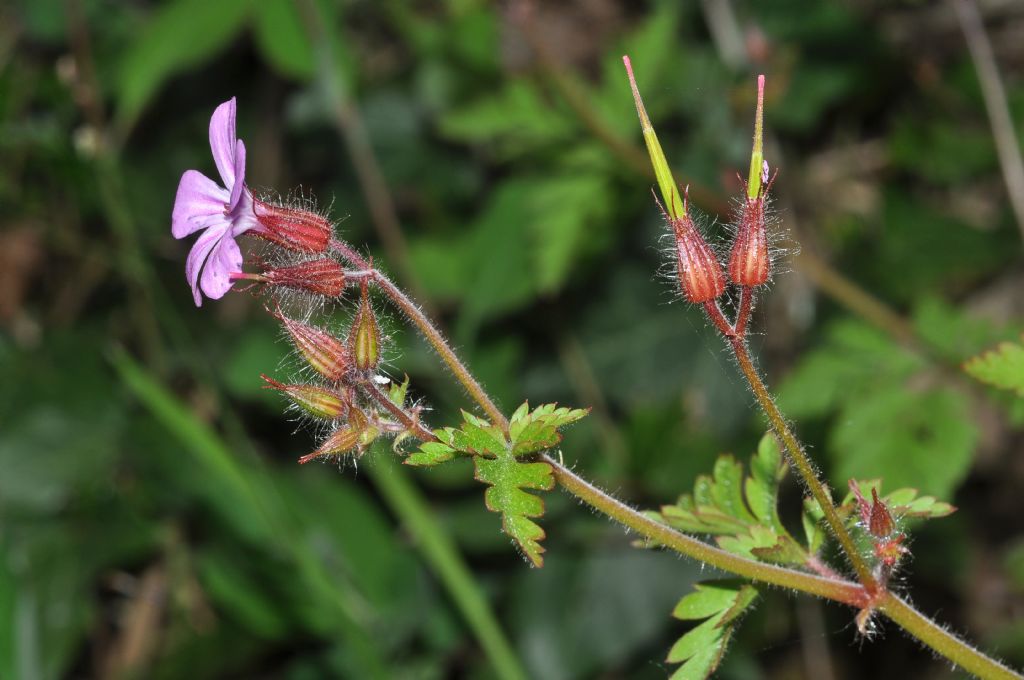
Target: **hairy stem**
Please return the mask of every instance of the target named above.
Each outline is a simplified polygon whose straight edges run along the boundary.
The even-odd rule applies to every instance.
[[[332,240],[331,247],[340,255],[361,269],[373,269],[372,281],[409,319],[438,354],[476,403],[480,405],[490,419],[504,430],[508,429],[508,421],[483,388],[451,348],[444,337],[414,301],[378,270],[372,268],[368,261],[347,245],[337,240]]]
[[[418,439],[422,441],[438,441],[431,431],[419,422],[418,418],[396,404],[373,383],[369,381],[360,383],[360,389],[383,407],[396,418]]]
[[[630,528],[655,543],[714,567],[751,579],[811,594],[853,606],[862,606],[867,600],[866,593],[858,584],[848,581],[823,577],[745,558],[710,545],[698,539],[678,531],[647,516],[594,486],[545,453],[541,459],[552,467],[555,478],[565,490],[613,520]]]
[[[877,590],[878,584],[867,563],[863,560],[836,509],[829,489],[819,478],[805,451],[795,436],[762,380],[750,357],[746,342],[741,336],[734,335],[726,338],[736,358],[742,372],[773,429],[782,442],[792,462],[811,493],[822,509],[832,533],[838,541],[862,584],[870,591]]]
[[[1020,679],[1024,676],[979,651],[947,630],[941,627],[906,602],[892,593],[884,593],[877,606],[885,615],[907,632],[931,648],[936,652],[974,675],[987,680],[1001,680]]]
[[[754,295],[754,291],[746,286],[741,286],[740,291],[739,308],[736,317],[735,328],[736,336],[745,337],[746,330],[751,314]]]

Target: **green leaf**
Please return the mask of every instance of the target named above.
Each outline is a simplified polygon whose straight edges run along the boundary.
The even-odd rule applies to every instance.
[[[465,296],[456,328],[456,337],[471,338],[481,323],[485,320],[517,308],[530,301],[536,289],[536,284],[531,275],[531,256],[523,226],[530,224],[533,218],[530,201],[538,180],[513,179],[505,182],[490,195],[485,209],[477,219],[470,238],[469,260],[466,264],[466,285],[463,292]]]
[[[405,408],[410,381],[409,376],[405,374],[403,382],[399,383],[391,381],[388,387],[388,398],[395,404],[401,408]]]
[[[808,560],[808,552],[787,534],[777,534],[767,527],[759,525],[752,525],[747,532],[731,536],[721,536],[716,539],[720,547],[731,552],[770,563],[793,565],[805,565]]]
[[[965,396],[949,389],[924,393],[915,393],[903,388],[895,387],[870,398],[852,402],[843,409],[831,434],[829,452],[834,459],[833,478],[839,485],[852,478],[880,477],[893,486],[913,486],[938,496],[949,496],[969,470],[978,435],[977,428],[967,417],[969,405]]]
[[[828,535],[823,523],[824,519],[824,513],[816,500],[812,498],[805,498],[803,511],[801,515],[801,520],[807,541],[807,545],[809,550],[812,555],[816,555],[820,550],[824,543]]]
[[[563,440],[559,428],[577,421],[589,414],[589,409],[572,409],[565,407],[559,407],[555,404],[544,404],[530,412],[528,402],[524,402],[513,415],[510,421],[509,430],[512,443],[512,452],[515,457],[520,457],[526,454],[551,448]]]
[[[695,591],[683,597],[677,604],[672,614],[673,617],[682,620],[700,620],[730,609],[736,601],[737,595],[737,589],[732,582],[712,582],[695,584]]]
[[[426,442],[421,445],[419,450],[415,451],[405,458],[403,463],[407,465],[428,467],[437,465],[451,460],[460,452],[448,445],[441,442]]]
[[[266,60],[283,75],[301,80],[309,80],[314,74],[316,65],[313,49],[308,39],[296,4],[290,0],[261,0],[255,4],[254,29],[256,42]]]
[[[448,443],[457,450],[474,455],[495,456],[507,450],[508,444],[500,428],[476,417],[464,411],[463,413],[464,421],[461,430],[451,430],[451,439]]]
[[[250,9],[250,0],[176,0],[162,6],[124,53],[118,88],[118,119],[122,127],[130,127],[144,108],[170,77],[181,71],[204,63],[214,54],[227,46],[243,28]]]
[[[682,636],[673,646],[667,656],[667,662],[683,664],[671,678],[706,679],[716,670],[724,655],[725,650],[742,614],[746,612],[758,597],[758,592],[752,585],[730,580],[695,584],[695,591],[680,600],[673,612],[674,617],[683,620],[706,620]]]
[[[880,390],[880,378],[887,378],[885,388],[894,381],[902,380],[923,366],[922,361],[894,343],[878,330],[858,321],[846,320],[830,325],[823,346],[805,356],[795,370],[788,375],[779,390],[778,398],[781,409],[790,417],[800,418],[822,416],[848,402]],[[871,366],[870,371],[863,370],[865,366]]]
[[[542,554],[545,550],[539,543],[545,536],[543,529],[531,519],[544,515],[544,501],[535,495],[528,493],[523,489],[550,490],[555,485],[550,465],[544,462],[523,463],[515,459],[509,450],[496,458],[490,459],[478,456],[474,459],[476,466],[475,479],[491,486],[485,491],[485,503],[491,511],[501,513],[504,532],[514,539],[529,560],[537,567],[543,566]]]
[[[741,465],[730,455],[722,455],[717,459],[712,476],[700,475],[695,482],[693,494],[681,496],[675,505],[662,507],[659,520],[685,532],[712,534],[723,549],[749,558],[772,563],[802,566],[807,564],[820,546],[820,539],[810,552],[796,541],[782,524],[777,511],[778,487],[787,470],[774,436],[769,433],[761,439],[757,452],[750,462],[751,475],[744,479]]]
[[[844,487],[848,478],[883,477],[892,487],[915,486],[930,494],[947,497],[967,473],[978,436],[977,428],[969,417],[970,409],[963,394],[937,386],[924,391],[918,385],[934,385],[936,381],[926,374],[935,369],[877,331],[858,321],[845,321],[831,326],[826,343],[803,361],[784,383],[779,396],[782,409],[791,417],[834,416],[825,451],[833,460],[832,481]],[[917,315],[920,330],[928,329],[928,337],[959,336],[958,342],[944,341],[942,353],[951,355],[974,342],[975,337],[988,331],[982,326],[967,324],[971,320],[947,312],[934,302],[921,303]]]
[[[967,361],[964,365],[964,370],[973,377],[980,381],[998,388],[1015,391],[1019,396],[1024,396],[1024,347],[1019,343],[1003,342],[994,349]]]
[[[756,455],[750,461],[751,476],[745,480],[745,491],[747,500],[753,513],[761,523],[774,529],[776,533],[783,534],[785,530],[778,515],[777,506],[778,487],[787,470],[775,436],[767,432],[760,441]]]
[[[612,209],[612,196],[607,175],[599,172],[568,171],[538,184],[530,197],[531,219],[528,224],[532,242],[537,285],[540,292],[551,293],[561,288],[577,255],[592,243],[595,226],[605,222]]]
[[[447,427],[434,432],[441,442],[426,442],[403,462],[409,465],[420,466],[433,466],[447,461],[460,454],[494,458],[510,453],[510,444],[499,426],[463,410],[463,422],[459,428]],[[528,404],[524,403],[516,412],[510,422],[510,431],[514,441],[516,456],[548,448],[562,440],[557,428],[576,421],[587,414],[589,410],[573,410],[551,404],[540,406],[532,413],[528,413]],[[404,396],[407,382],[401,386],[393,386],[393,396]]]
[[[459,141],[484,144],[502,156],[515,156],[534,149],[558,146],[578,131],[578,124],[566,111],[554,108],[544,101],[536,87],[526,79],[511,80],[504,88],[444,116],[441,123],[441,131],[448,138]]]
[[[527,493],[524,489],[550,490],[554,484],[551,466],[543,462],[520,462],[516,457],[552,447],[562,440],[558,428],[575,422],[588,414],[588,410],[559,407],[555,404],[544,404],[530,412],[528,403],[523,403],[514,413],[510,421],[510,442],[500,428],[464,410],[461,428],[445,428],[434,432],[441,441],[425,443],[404,461],[410,465],[432,466],[448,461],[460,454],[473,455],[475,465],[475,479],[489,485],[485,493],[485,502],[490,511],[501,513],[504,531],[518,544],[527,558],[536,566],[543,566],[541,541],[546,534],[532,519],[544,514],[544,503],[538,496]]]

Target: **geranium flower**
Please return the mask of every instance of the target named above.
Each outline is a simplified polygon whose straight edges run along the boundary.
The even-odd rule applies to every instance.
[[[231,274],[241,271],[243,259],[235,238],[258,226],[253,207],[253,199],[245,184],[245,145],[236,136],[236,102],[233,98],[217,107],[211,118],[209,132],[211,149],[223,186],[196,170],[187,170],[180,180],[172,215],[172,235],[179,239],[201,230],[205,230],[195,242],[187,258],[186,277],[191,286],[196,305],[201,307],[202,295],[212,299],[220,299],[232,286]]]

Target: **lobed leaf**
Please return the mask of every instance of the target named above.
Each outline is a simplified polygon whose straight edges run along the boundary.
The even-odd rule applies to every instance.
[[[415,451],[405,458],[403,462],[407,465],[428,467],[437,465],[453,459],[453,458],[461,452],[442,442],[426,442],[420,445],[419,450]]]
[[[577,421],[589,414],[589,409],[570,409],[566,407],[559,407],[555,404],[546,404],[539,406],[530,412],[528,402],[524,402],[516,411],[510,420],[509,431],[512,442],[512,453],[516,457],[551,448],[563,440],[559,428]]]
[[[517,458],[558,445],[562,438],[559,428],[577,421],[588,415],[590,409],[571,409],[553,404],[544,404],[531,411],[526,401],[513,414],[509,423],[509,439],[497,425],[463,410],[463,422],[460,428],[447,427],[434,432],[440,441],[424,443],[404,461],[407,465],[432,466],[449,461],[458,455],[474,456],[476,479],[490,486],[485,493],[485,502],[489,510],[502,514],[503,530],[518,544],[528,559],[536,566],[542,566],[544,549],[539,544],[546,534],[533,519],[544,515],[544,502],[524,489],[549,490],[555,485],[550,465],[543,462],[521,462]],[[404,384],[400,392],[393,397],[404,398]]]
[[[824,520],[824,513],[816,500],[808,497],[804,499],[804,505],[801,520],[807,541],[807,545],[809,550],[812,555],[818,553],[823,545],[828,534],[823,524]]]
[[[688,594],[680,600],[673,612],[674,617],[683,620],[707,619],[683,635],[671,648],[667,657],[668,662],[682,664],[671,677],[676,680],[683,679],[703,680],[709,677],[718,667],[741,615],[747,611],[758,597],[758,592],[753,586],[739,581],[730,580],[700,583],[695,586],[695,592]]]
[[[722,548],[731,552],[766,562],[789,565],[803,565],[807,563],[809,556],[808,551],[787,533],[778,534],[768,527],[761,525],[752,525],[746,533],[729,536],[721,536],[716,540]]]
[[[474,460],[476,466],[475,479],[491,486],[485,491],[485,503],[491,511],[501,513],[503,529],[520,547],[528,559],[537,567],[542,566],[544,549],[539,543],[546,535],[543,529],[531,519],[544,515],[544,501],[535,495],[528,493],[523,489],[550,490],[555,485],[550,465],[544,462],[522,462],[517,460],[509,450],[493,459],[477,456]]]
[[[964,365],[964,370],[977,380],[998,388],[1015,391],[1019,396],[1024,396],[1024,347],[1021,343],[1003,342],[994,349],[968,360]]]
[[[778,515],[777,506],[778,487],[786,473],[787,467],[783,459],[777,440],[770,433],[761,439],[756,453],[750,462],[751,476],[745,482],[745,494],[751,510],[761,523],[774,529],[777,534],[784,534],[785,530]]]

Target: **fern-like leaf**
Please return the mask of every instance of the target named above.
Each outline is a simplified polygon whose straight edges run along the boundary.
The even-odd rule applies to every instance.
[[[1019,396],[1024,396],[1024,347],[1021,343],[1003,342],[994,349],[969,360],[964,364],[964,370],[978,380],[999,388],[1016,391]]]
[[[513,454],[518,457],[534,452],[552,448],[562,441],[562,437],[559,428],[577,421],[589,414],[589,409],[571,409],[553,404],[544,404],[530,412],[528,402],[524,402],[510,418],[509,432],[513,445]]]
[[[479,456],[475,458],[476,471],[475,479],[491,486],[485,491],[485,502],[490,511],[501,513],[503,530],[516,542],[533,565],[539,567],[543,565],[543,548],[539,542],[547,536],[544,531],[533,519],[544,515],[544,501],[536,495],[528,493],[524,489],[549,490],[555,485],[550,465],[544,462],[522,462],[516,459],[509,450],[492,459]]]
[[[730,455],[719,456],[711,475],[701,475],[695,482],[693,493],[684,495],[675,504],[661,508],[661,520],[684,532],[712,534],[723,549],[762,561],[791,565],[806,565],[817,551],[804,547],[791,536],[780,520],[777,508],[778,487],[787,470],[777,443],[772,435],[766,433],[750,463],[750,475],[744,478],[742,465]]]
[[[754,587],[741,581],[725,580],[695,584],[695,591],[682,598],[672,613],[675,618],[688,621],[705,620],[682,636],[672,647],[667,658],[668,663],[682,663],[672,676],[672,680],[705,680],[718,668],[741,616],[752,606],[759,594]]]
[[[510,418],[508,438],[498,426],[463,410],[463,422],[458,428],[448,427],[434,431],[438,441],[424,443],[404,460],[407,465],[432,466],[446,462],[460,455],[473,456],[476,479],[488,485],[485,495],[485,502],[489,510],[502,514],[502,528],[518,545],[533,565],[540,567],[543,563],[541,541],[546,534],[534,520],[544,514],[544,501],[536,495],[528,493],[526,489],[545,491],[553,488],[554,482],[551,466],[543,461],[528,462],[520,459],[557,445],[562,439],[560,428],[580,420],[589,413],[589,409],[571,409],[551,404],[544,404],[531,411],[528,403],[523,403]]]

